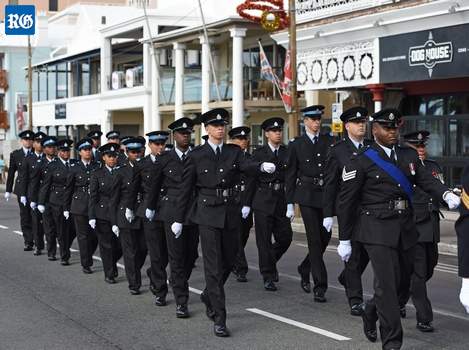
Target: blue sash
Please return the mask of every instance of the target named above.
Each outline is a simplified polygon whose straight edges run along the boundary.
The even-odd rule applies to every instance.
[[[412,185],[404,174],[398,167],[391,163],[386,161],[379,156],[378,152],[370,148],[369,148],[363,153],[372,161],[387,174],[393,178],[401,187],[407,195],[411,202],[414,194]]]

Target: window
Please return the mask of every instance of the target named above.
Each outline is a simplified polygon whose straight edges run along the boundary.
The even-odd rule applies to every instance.
[[[58,0],[49,0],[49,11],[53,11],[54,12],[58,11]]]
[[[8,3],[10,5],[18,5],[18,0],[9,0]]]

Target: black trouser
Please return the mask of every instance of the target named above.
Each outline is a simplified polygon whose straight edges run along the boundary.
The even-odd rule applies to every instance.
[[[177,305],[187,304],[189,296],[189,287],[188,280],[191,274],[195,262],[194,245],[197,250],[198,240],[197,226],[184,226],[182,233],[177,239],[171,229],[172,223],[166,222],[164,227],[166,235],[166,241],[170,267],[170,282]]]
[[[147,254],[147,250],[144,233],[142,229],[134,229],[120,228],[120,240],[122,248],[126,275],[130,289],[135,290],[141,288],[141,268],[143,267]]]
[[[168,264],[168,257],[166,239],[164,228],[164,223],[160,221],[149,221],[145,218],[142,218],[144,233],[150,258],[150,266],[147,270],[147,274],[150,278],[151,290],[156,297],[165,297],[168,291],[166,268]]]
[[[345,285],[346,293],[350,306],[361,303],[363,302],[363,298],[362,275],[368,264],[369,258],[367,253],[362,243],[354,241],[352,241],[352,254],[348,262],[344,263],[344,268],[339,277],[339,279],[345,281]]]
[[[253,216],[251,212],[245,220],[241,218],[242,222],[240,228],[240,244],[238,254],[235,262],[234,269],[237,273],[245,275],[248,271],[248,264],[246,258],[244,249],[246,245],[249,238],[250,231],[253,225]]]
[[[36,208],[35,210],[31,210],[32,224],[32,228],[34,244],[35,245],[37,249],[42,250],[44,249],[44,235],[45,231],[44,230],[43,216]]]
[[[404,251],[403,248],[395,248],[379,245],[364,244],[366,250],[370,259],[374,274],[374,297],[366,303],[365,311],[371,321],[379,319],[379,326],[383,349],[389,349],[391,348],[400,349],[402,345],[403,333],[400,315],[400,302],[398,294],[401,283],[402,269],[408,270],[412,270],[414,254],[414,247]]]
[[[276,263],[280,260],[281,256],[288,250],[292,240],[292,232],[290,220],[285,215],[285,210],[281,210],[280,208],[276,208],[274,215],[269,215],[258,210],[255,211],[255,219],[256,241],[258,252],[260,273],[262,274],[264,281],[270,281],[274,280],[277,273]],[[274,238],[274,243],[272,243],[272,234]]]
[[[96,222],[96,229],[95,231],[97,236],[100,253],[100,255],[102,262],[104,274],[106,278],[111,278],[117,272],[117,268],[116,263],[120,259],[122,255],[122,251],[119,240],[112,231],[112,224],[108,221],[97,219]]]
[[[51,211],[55,226],[57,230],[57,238],[59,245],[60,256],[62,261],[68,261],[71,255],[70,248],[76,235],[74,226],[70,217],[67,221],[63,215],[63,207],[61,206],[51,205]]]
[[[438,262],[438,244],[433,242],[420,242],[416,245],[415,250],[414,269],[411,278],[411,292],[413,303],[416,309],[416,317],[418,322],[433,322],[433,317],[432,306],[427,294],[426,282],[433,276],[434,269]]]
[[[203,225],[199,225],[199,230],[203,257],[206,286],[203,294],[207,295],[215,313],[215,324],[223,326],[226,322],[226,313],[224,285],[233,267],[239,245],[239,226],[231,224],[227,226],[227,221],[235,218],[225,219],[225,228],[219,228]]]
[[[30,246],[30,247],[34,246],[34,241],[32,225],[32,220],[30,204],[28,201],[24,206],[20,201],[20,196],[17,197],[20,211],[20,225],[23,236],[25,246]]]
[[[462,216],[462,214],[455,224],[456,234],[457,234],[458,252],[458,273],[459,277],[464,278],[469,278],[469,224],[469,216]]]
[[[98,243],[97,236],[95,232],[89,225],[89,220],[87,216],[81,215],[72,215],[74,221],[77,238],[77,240],[79,247],[81,265],[84,267],[91,267],[93,264],[93,255],[97,248]]]
[[[57,231],[50,206],[46,204],[46,210],[42,215],[44,232],[46,237],[47,245],[47,251],[48,257],[55,257],[57,249]]]
[[[314,286],[313,288],[314,292],[320,292],[325,293],[328,287],[328,282],[327,271],[324,263],[323,256],[331,238],[331,232],[326,231],[322,224],[323,218],[323,209],[300,205],[300,209],[305,227],[309,252],[301,263],[299,269],[302,275],[307,276],[311,273],[313,278]]]

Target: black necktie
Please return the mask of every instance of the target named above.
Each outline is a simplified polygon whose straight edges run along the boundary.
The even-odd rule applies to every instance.
[[[358,149],[360,150],[363,146],[361,143],[358,145]]]
[[[278,157],[278,151],[276,148],[274,151],[274,155],[277,160]]]
[[[69,168],[69,162],[67,162],[69,161],[65,162],[65,165],[68,170]]]
[[[313,144],[316,144],[318,140],[318,136],[314,136],[313,139]]]
[[[186,153],[183,153],[181,159],[183,163],[186,159]]]
[[[392,163],[396,165],[397,164],[396,160],[395,153],[394,149],[392,149],[390,154],[390,158],[392,162]]]
[[[221,152],[220,146],[217,146],[216,149],[216,156],[217,162],[220,160]]]

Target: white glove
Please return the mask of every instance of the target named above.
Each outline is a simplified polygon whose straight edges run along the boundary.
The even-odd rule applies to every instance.
[[[95,229],[96,225],[96,219],[90,219],[89,222],[89,226],[93,229]]]
[[[20,201],[25,207],[27,203],[27,199],[26,196],[21,196],[20,199]]]
[[[350,240],[340,240],[337,249],[337,251],[343,262],[348,262],[349,259],[352,253],[352,249]]]
[[[448,207],[450,210],[455,209],[460,206],[460,197],[449,191],[447,191],[443,196],[443,200],[447,203]]]
[[[181,223],[175,222],[171,225],[171,229],[176,238],[176,239],[182,234],[182,230],[183,226]]]
[[[145,212],[145,215],[148,220],[151,221],[153,220],[155,214],[155,210],[151,210],[147,208]]]
[[[45,211],[45,206],[43,205],[38,205],[37,208],[38,210],[42,215]]]
[[[327,230],[325,231],[330,232],[332,228],[333,224],[333,218],[331,217],[325,217],[323,220],[323,227]]]
[[[290,219],[290,221],[293,221],[295,217],[295,215],[294,204],[287,204],[287,206],[286,217]]]
[[[113,225],[112,227],[112,231],[118,238],[119,236],[120,231],[118,226],[117,225]]]
[[[70,216],[70,212],[68,211],[64,211],[63,213],[63,217],[64,216],[66,220],[68,220]]]
[[[7,202],[11,197],[11,193],[9,192],[5,192],[4,197],[6,200]]]
[[[126,208],[125,211],[125,216],[128,222],[131,223],[135,218],[133,211],[128,208]]]
[[[275,172],[276,168],[275,164],[269,162],[265,162],[261,164],[261,171],[267,173],[271,174]]]
[[[37,203],[35,202],[31,202],[30,204],[30,208],[33,210],[35,210],[37,207]]]
[[[463,278],[462,281],[462,285],[459,297],[460,299],[461,304],[463,305],[467,313],[469,314],[469,278]]]
[[[246,206],[243,206],[241,210],[242,218],[245,219],[249,216],[251,210],[250,207]]]

